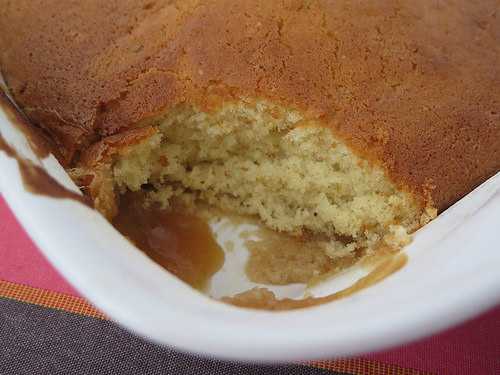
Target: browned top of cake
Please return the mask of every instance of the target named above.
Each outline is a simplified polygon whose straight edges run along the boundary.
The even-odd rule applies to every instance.
[[[268,99],[303,111],[308,117],[320,120],[366,158],[382,162],[396,182],[419,193],[430,192],[436,206],[443,209],[500,169],[500,4],[499,0],[469,1],[362,1],[266,0],[160,1],[116,0],[110,1],[0,0],[0,65],[10,88],[31,119],[46,130],[59,145],[60,157],[66,164],[75,163],[81,150],[100,139],[127,130],[145,118],[181,103],[193,103],[207,110],[222,102],[244,97]]]

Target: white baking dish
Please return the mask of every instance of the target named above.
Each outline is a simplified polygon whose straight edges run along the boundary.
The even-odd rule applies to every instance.
[[[114,230],[112,226],[95,211],[75,201],[57,199],[31,194],[24,189],[16,160],[0,151],[0,190],[19,220],[47,258],[83,295],[115,321],[138,334],[160,343],[201,354],[241,360],[282,361],[305,359],[330,358],[378,350],[429,335],[468,319],[500,302],[500,173],[492,178],[417,233],[413,242],[406,250],[409,260],[405,267],[379,284],[343,300],[313,308],[277,313],[241,309],[212,300],[187,286],[151,261]],[[37,161],[23,134],[0,112],[0,131],[4,139],[21,154],[39,163],[57,180],[72,189],[77,189],[53,156]],[[216,295],[244,288],[244,282],[227,276],[216,279],[211,292]],[[321,291],[337,288],[339,281],[333,280],[320,287]],[[290,288],[279,291],[282,295],[291,295],[299,289]]]

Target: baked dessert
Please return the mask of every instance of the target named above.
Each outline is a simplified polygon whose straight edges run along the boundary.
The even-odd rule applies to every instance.
[[[47,134],[60,161],[92,198],[96,208],[109,218],[116,215],[121,194],[143,191],[147,201],[169,207],[174,200],[189,206],[199,201],[234,213],[257,216],[269,229],[323,241],[326,254],[334,258],[358,251],[373,252],[386,248],[397,249],[407,243],[409,235],[500,169],[500,5],[498,1],[381,1],[249,0],[87,1],[81,2],[2,0],[0,8],[0,65],[11,92],[31,120]]]

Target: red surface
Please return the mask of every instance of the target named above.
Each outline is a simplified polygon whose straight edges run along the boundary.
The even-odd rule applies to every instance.
[[[23,284],[64,293],[77,294],[75,290],[55,271],[44,257],[38,250],[24,230],[17,221],[0,195],[0,279],[16,283]]]
[[[365,358],[398,365],[402,367],[411,368],[443,375],[458,375],[462,374],[473,375],[500,375],[500,306],[473,320],[451,330],[421,341],[385,352],[371,355]]]
[[[495,375],[500,374],[500,306],[470,322],[441,334],[409,345],[384,352],[370,355],[365,358],[396,365],[406,368],[411,368],[443,375]],[[12,214],[0,196],[0,279],[31,286],[71,294],[77,294],[74,290],[51,266],[33,244]]]

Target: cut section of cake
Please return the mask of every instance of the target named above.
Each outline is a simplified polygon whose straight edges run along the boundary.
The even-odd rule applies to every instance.
[[[113,139],[106,139],[84,152],[80,165],[71,172],[77,178],[93,176],[88,187],[99,209],[112,219],[116,212],[120,194],[143,191],[146,196],[146,204],[159,204],[165,208],[171,207],[173,202],[190,207],[204,203],[227,212],[258,217],[263,224],[274,230],[329,243],[325,249],[330,256],[345,255],[358,249],[373,251],[380,247],[397,249],[408,242],[408,234],[435,216],[435,210],[417,199],[409,192],[398,188],[387,176],[382,167],[359,157],[327,127],[314,120],[308,120],[299,112],[265,102],[247,99],[225,104],[209,113],[190,106],[182,106],[163,113],[150,122],[149,126],[120,137],[119,145]]]

